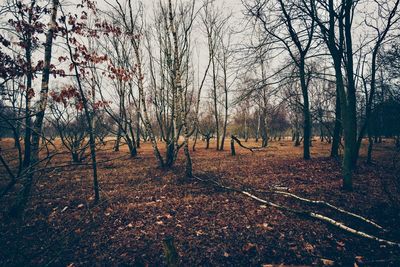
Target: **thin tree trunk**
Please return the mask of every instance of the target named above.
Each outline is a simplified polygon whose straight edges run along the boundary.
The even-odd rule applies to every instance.
[[[341,122],[341,106],[339,98],[339,89],[336,89],[336,96],[335,119],[334,130],[332,138],[331,154],[329,155],[333,158],[338,158],[339,156],[339,148],[340,144],[342,127]]]
[[[227,129],[228,113],[228,94],[227,75],[226,56],[225,54],[224,57],[224,63],[223,67],[224,77],[224,97],[225,95],[224,106],[225,112],[224,116],[224,120],[222,136],[220,147],[221,152],[223,149],[224,151],[224,145],[226,134]]]
[[[24,160],[23,164],[24,168],[28,168],[31,163],[31,141],[32,131],[31,126],[32,128],[31,111],[31,99],[33,95],[32,80],[33,80],[32,59],[32,34],[29,29],[27,34],[26,41],[25,53],[27,69],[26,87],[25,104],[25,125],[24,148]],[[32,21],[33,12],[29,12],[28,19],[29,25]],[[33,9],[36,1],[32,0],[30,9]],[[26,186],[30,187],[31,181],[27,181]],[[26,180],[30,180],[29,178]],[[30,188],[28,191],[30,192]]]
[[[248,130],[247,119],[247,115],[245,111],[244,126],[244,136],[245,142],[247,142],[249,137],[248,136]]]
[[[129,133],[126,134],[127,138],[128,146],[129,144],[129,149],[131,157],[136,157],[137,155],[137,150],[135,138],[135,134],[133,130],[132,124],[129,121],[128,123]],[[130,133],[130,137],[129,135]]]
[[[234,143],[234,139],[232,137],[230,143],[231,151],[231,155],[234,156],[236,155]]]
[[[220,138],[219,119],[217,101],[217,87],[216,82],[217,76],[216,78],[215,62],[214,55],[212,55],[212,67],[213,87],[213,98],[214,110],[214,114],[216,129],[216,149],[219,150],[220,148]]]
[[[153,132],[151,124],[147,110],[146,102],[144,93],[143,78],[144,77],[142,72],[141,63],[138,47],[134,44],[135,57],[137,62],[138,85],[139,95],[140,100],[143,110],[143,114],[144,124],[146,131],[147,135],[149,138],[152,144],[153,151],[157,160],[158,160],[159,164],[160,167],[164,167],[164,161],[161,155],[157,146],[157,142]]]
[[[261,113],[259,109],[257,112],[257,126],[255,136],[255,142],[258,143],[259,139],[260,132],[261,122]]]
[[[300,146],[301,141],[300,140],[300,135],[299,130],[296,130],[295,135],[295,141],[294,146]]]
[[[92,126],[92,121],[90,113],[88,106],[88,102],[86,97],[81,83],[80,74],[78,67],[74,59],[72,48],[69,42],[69,35],[67,30],[66,36],[67,44],[70,58],[74,67],[77,82],[79,91],[81,96],[83,107],[88,128],[89,132],[89,144],[92,164],[93,178],[94,200],[95,204],[100,200],[99,187],[97,169],[96,152],[96,148],[93,125]],[[67,27],[66,22],[64,22],[66,29]]]
[[[374,144],[372,136],[369,132],[368,134],[368,140],[369,142],[367,154],[367,163],[370,164],[372,163],[372,158],[373,142]]]
[[[136,147],[139,148],[140,148],[140,121],[141,117],[140,112],[140,103],[139,101],[137,110],[136,114],[137,112],[136,125]]]
[[[268,135],[267,126],[268,122],[267,117],[267,101],[266,88],[264,87],[262,91],[262,112],[260,120],[261,125],[262,148],[263,147],[267,147],[268,145]],[[264,66],[264,62],[261,58],[261,69],[262,79],[264,82],[266,78]]]
[[[194,143],[193,141],[192,151],[195,151],[195,148],[197,143],[198,135],[199,131],[197,127],[196,126],[195,134]]]
[[[189,149],[189,131],[187,125],[187,118],[186,114],[185,105],[186,96],[183,88],[181,82],[182,77],[181,77],[179,48],[177,32],[176,31],[172,8],[172,4],[171,0],[168,1],[169,7],[169,13],[170,27],[173,38],[174,48],[174,84],[176,87],[177,99],[176,97],[177,111],[179,112],[180,120],[182,124],[182,128],[184,137],[184,141],[183,145],[184,153],[186,160],[185,169],[185,173],[186,177],[192,177],[192,162]],[[176,145],[179,140],[179,134],[176,138]],[[178,148],[175,152],[177,153]]]
[[[122,128],[122,127],[119,123],[118,128],[118,129],[116,138],[114,146],[114,151],[117,151],[115,152],[119,151],[120,143]]]
[[[267,123],[266,113],[267,112],[263,111],[263,119],[262,119],[263,121],[261,129],[262,139],[262,147],[267,147],[268,145],[268,138],[267,125],[266,127]]]
[[[223,130],[221,142],[220,147],[221,152],[223,149],[224,151],[224,145],[226,134],[227,129],[228,113],[228,93],[226,89],[225,92],[225,112],[224,119]]]

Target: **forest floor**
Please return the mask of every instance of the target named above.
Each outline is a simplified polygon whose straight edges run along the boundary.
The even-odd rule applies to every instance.
[[[129,158],[126,146],[118,152],[113,152],[111,143],[100,149],[99,160],[100,202],[94,206],[90,165],[69,165],[69,154],[57,155],[36,180],[30,201],[22,221],[18,222],[7,217],[5,212],[18,188],[0,201],[0,266],[130,266],[134,265],[165,266],[162,241],[167,236],[173,236],[180,259],[181,266],[261,266],[271,264],[297,265],[376,266],[400,266],[400,249],[356,236],[317,220],[264,205],[240,193],[225,191],[194,179],[184,179],[183,174],[183,156],[179,157],[176,167],[171,170],[158,169],[149,144],[142,144],[137,158]],[[348,193],[341,190],[340,162],[329,157],[329,145],[315,140],[312,150],[312,160],[306,161],[302,159],[302,147],[294,147],[289,140],[271,142],[268,148],[252,152],[240,148],[236,148],[237,156],[231,156],[228,142],[223,152],[216,152],[214,143],[207,151],[203,142],[198,143],[196,151],[192,152],[194,172],[200,178],[217,180],[221,183],[236,188],[251,188],[262,191],[275,186],[287,187],[289,192],[315,200],[323,200],[369,218],[389,229],[384,238],[400,241],[400,166],[395,166],[400,156],[390,139],[376,146],[373,155],[375,160],[373,165],[367,165],[362,155],[354,179],[354,192]],[[297,209],[314,210],[371,234],[382,235],[361,222],[320,206],[305,204],[272,193],[253,192],[259,197]],[[0,186],[5,185],[4,170],[0,168]],[[259,146],[254,142],[246,142],[246,146]],[[2,140],[2,148],[12,143]]]

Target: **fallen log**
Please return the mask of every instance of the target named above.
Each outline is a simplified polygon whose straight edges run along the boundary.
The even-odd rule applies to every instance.
[[[333,205],[327,202],[319,200],[312,200],[302,197],[299,196],[292,193],[277,190],[275,191],[271,191],[274,193],[279,194],[297,199],[304,202],[315,204],[323,205],[330,208],[340,212],[344,214],[348,215],[363,221],[383,231],[388,231],[385,229],[380,225],[369,219],[357,214],[345,210],[339,207]]]
[[[349,211],[347,211],[342,208],[336,206],[327,202],[319,200],[313,200],[302,197],[289,192],[288,193],[289,188],[285,187],[274,187],[274,189],[271,189],[267,191],[250,189],[252,191],[260,193],[272,193],[284,195],[286,197],[291,197],[296,199],[307,203],[326,206],[339,212],[350,216],[358,219],[372,226],[377,228],[382,231],[386,232],[389,230],[387,230],[382,226],[371,220],[367,218]],[[281,191],[284,190],[286,191]]]
[[[296,210],[267,201],[260,198],[245,191],[241,191],[241,193],[250,197],[260,202],[271,206],[298,214],[305,215],[318,219],[325,222],[329,224],[356,235],[369,239],[373,240],[392,246],[396,246],[400,248],[400,243],[399,243],[374,236],[347,226],[343,223],[335,220],[326,216],[316,213],[312,212],[300,211]]]
[[[297,210],[269,201],[260,198],[244,190],[237,189],[223,185],[219,183],[214,180],[208,180],[202,179],[196,176],[193,177],[201,182],[211,183],[215,186],[225,189],[229,191],[240,193],[249,197],[259,202],[278,209],[290,212],[296,214],[309,217],[314,218],[329,224],[345,231],[361,237],[376,241],[390,246],[395,246],[400,248],[400,243],[384,239],[355,229],[348,226],[343,223],[318,213],[305,211],[301,210]]]

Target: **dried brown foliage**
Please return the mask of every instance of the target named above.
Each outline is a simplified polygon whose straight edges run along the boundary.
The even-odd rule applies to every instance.
[[[192,179],[182,179],[184,162],[181,156],[174,170],[155,169],[156,163],[149,144],[144,144],[137,158],[129,158],[126,146],[119,152],[111,152],[112,143],[99,151],[99,169],[102,199],[99,204],[91,206],[92,186],[89,166],[78,165],[61,168],[61,162],[68,162],[68,155],[60,155],[53,160],[54,168],[48,168],[36,183],[28,209],[23,222],[18,224],[0,214],[0,265],[48,265],[53,266],[128,265],[139,264],[153,266],[165,265],[162,240],[168,236],[173,236],[182,266],[234,266],[273,264],[327,265],[331,264],[351,266],[356,262],[360,267],[364,263],[374,266],[380,262],[383,266],[399,264],[399,249],[386,247],[372,241],[356,237],[320,222],[262,205],[240,194],[220,190]],[[285,186],[292,192],[311,199],[323,200],[372,219],[390,230],[391,239],[399,240],[400,208],[398,171],[393,163],[395,153],[389,141],[377,146],[375,166],[368,166],[361,162],[354,179],[354,192],[346,193],[341,190],[340,162],[329,158],[329,145],[314,141],[311,161],[301,160],[302,147],[293,147],[290,141],[272,142],[267,149],[252,152],[237,147],[237,156],[231,157],[229,151],[218,152],[213,149],[206,150],[201,142],[193,156],[195,174],[203,178],[211,178],[235,188],[252,188],[263,191],[273,186]],[[320,211],[360,229],[374,231],[361,223],[344,217],[319,206]],[[293,208],[308,209],[312,208],[279,196],[263,195],[276,202],[285,203]],[[1,201],[1,209],[5,210],[10,201],[8,196]],[[13,144],[3,139],[2,147]],[[251,143],[245,145],[254,146],[258,144]]]

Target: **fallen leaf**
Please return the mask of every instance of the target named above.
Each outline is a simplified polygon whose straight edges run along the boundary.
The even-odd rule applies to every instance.
[[[251,242],[247,243],[247,244],[243,246],[242,250],[245,252],[255,252],[256,250],[256,245],[254,243],[250,243]]]
[[[196,231],[196,235],[198,236],[206,234],[201,230],[197,230],[199,231]]]
[[[306,251],[309,252],[309,253],[314,251],[314,246],[312,244],[308,243],[306,243],[305,246]]]
[[[324,266],[332,266],[336,263],[334,261],[327,259],[323,259],[322,257],[321,262],[323,265]]]

